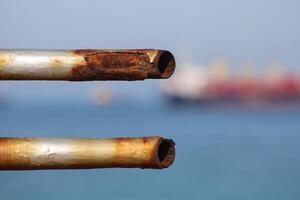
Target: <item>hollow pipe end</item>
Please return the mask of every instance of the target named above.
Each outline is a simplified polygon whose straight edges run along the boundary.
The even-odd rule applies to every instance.
[[[157,162],[158,168],[163,169],[161,168],[166,168],[172,165],[174,161],[175,157],[175,143],[173,140],[169,139],[161,138],[158,144],[157,153]]]
[[[173,55],[170,51],[164,50],[158,50],[158,52],[154,60],[154,65],[157,70],[157,74],[153,77],[150,78],[152,78],[167,79],[171,77],[175,70],[176,63]]]

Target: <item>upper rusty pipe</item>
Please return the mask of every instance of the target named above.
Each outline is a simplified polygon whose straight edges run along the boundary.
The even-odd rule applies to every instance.
[[[168,167],[172,164],[175,157],[175,143],[171,140],[156,136],[157,137],[131,138],[107,138],[103,139],[97,138],[0,138],[0,170],[26,170],[49,169],[77,169],[100,168],[112,168],[116,167],[131,168],[149,168],[160,169]]]
[[[163,50],[148,49],[132,50],[97,50],[93,49],[73,50],[30,50],[20,49],[16,50],[10,49],[0,49],[0,80],[58,80],[81,81],[104,80],[128,80],[161,79],[169,78],[173,74],[175,67],[175,60],[173,56],[169,51]]]

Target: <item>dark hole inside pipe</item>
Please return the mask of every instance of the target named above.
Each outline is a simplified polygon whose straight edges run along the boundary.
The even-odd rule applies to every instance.
[[[166,141],[162,141],[159,145],[158,149],[158,153],[159,161],[162,162],[164,161],[170,150],[173,146],[173,145],[170,141],[164,140]]]
[[[159,60],[158,63],[159,72],[162,74],[164,74],[164,73],[169,66],[170,65],[174,65],[175,60],[173,56],[170,52],[167,51],[165,52],[161,55]]]

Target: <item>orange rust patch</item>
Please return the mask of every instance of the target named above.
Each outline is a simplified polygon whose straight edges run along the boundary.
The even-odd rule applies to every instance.
[[[130,68],[136,66],[142,66],[145,62],[145,56],[142,54],[137,54],[132,55],[131,53],[102,53],[100,54],[92,54],[85,57],[85,59],[87,63],[87,65],[92,66],[100,66],[104,68],[117,68],[115,69],[122,68]]]
[[[74,51],[75,54],[83,57],[86,63],[80,64],[72,68],[72,79],[75,80],[142,80],[148,77],[152,74],[156,73],[156,70],[150,62],[149,56],[143,51],[139,52],[135,51],[114,51],[94,50],[90,50],[78,50]]]

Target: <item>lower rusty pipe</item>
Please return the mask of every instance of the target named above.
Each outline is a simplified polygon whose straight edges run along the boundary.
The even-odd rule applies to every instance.
[[[168,78],[173,74],[175,67],[175,60],[173,56],[169,51],[152,49],[124,50],[105,50],[93,49],[71,50],[40,50],[18,49],[0,49],[0,80],[58,80],[81,81],[104,80],[129,80],[160,79],[164,79]]]
[[[175,143],[171,140],[160,137],[146,137],[142,138],[108,138],[104,139],[82,138],[0,138],[0,170],[27,170],[50,169],[78,169],[101,168],[147,168],[160,169],[169,167],[173,163],[175,156]]]

